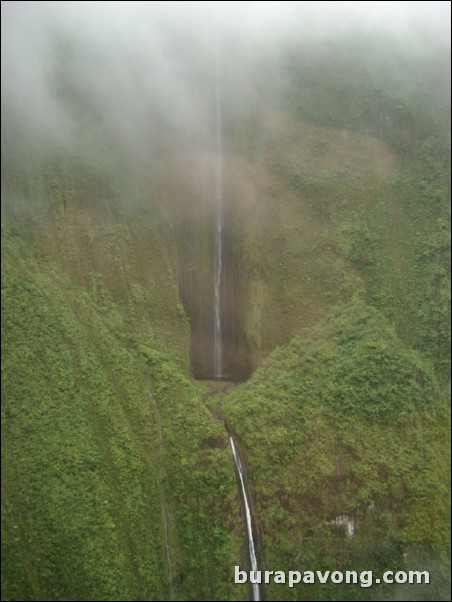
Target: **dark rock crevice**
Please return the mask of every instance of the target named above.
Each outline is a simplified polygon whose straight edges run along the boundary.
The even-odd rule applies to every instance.
[[[213,266],[214,244],[214,201],[208,205],[205,201],[195,198],[190,205],[190,211],[185,212],[184,219],[180,222],[178,238],[180,273],[180,296],[186,312],[190,319],[191,335],[190,356],[193,376],[197,379],[209,380],[214,379],[214,283]],[[223,201],[223,264],[220,295],[223,354],[223,373],[222,380],[241,382],[248,378],[252,370],[249,348],[244,326],[244,317],[243,297],[241,293],[243,275],[240,269],[240,261],[239,250],[241,246],[238,233],[233,229],[234,195],[230,194],[227,186]]]

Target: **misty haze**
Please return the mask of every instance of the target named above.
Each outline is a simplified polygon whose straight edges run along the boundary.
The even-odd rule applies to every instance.
[[[2,565],[3,600],[450,600],[450,2],[25,2],[2,2]],[[374,582],[370,588],[351,583],[234,583],[234,569],[249,571],[371,571],[379,578],[387,571],[429,571],[430,584]]]

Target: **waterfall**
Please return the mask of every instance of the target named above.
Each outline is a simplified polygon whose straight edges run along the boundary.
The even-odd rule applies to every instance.
[[[242,494],[245,510],[247,530],[251,568],[255,575],[257,575],[257,562],[253,534],[252,529],[251,514],[246,490],[244,480],[242,464],[235,445],[233,438],[229,436],[231,448],[240,482]],[[260,594],[259,585],[256,583],[252,583],[253,601],[260,601]]]
[[[213,268],[214,278],[214,378],[220,378],[224,377],[223,370],[223,343],[221,301],[222,274],[223,266],[223,207],[222,190],[223,182],[222,129],[221,95],[220,78],[220,66],[219,45],[217,41],[216,54],[216,89],[215,93],[216,107],[215,118],[216,140],[215,206],[214,256],[214,264]]]

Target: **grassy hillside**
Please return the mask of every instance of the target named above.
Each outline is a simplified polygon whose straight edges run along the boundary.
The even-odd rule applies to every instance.
[[[198,389],[187,379],[188,326],[171,273],[174,268],[162,232],[118,216],[77,206],[54,214],[42,232],[34,232],[34,240],[24,240],[17,225],[3,231],[3,370],[2,431],[4,471],[4,599],[155,599],[234,598],[228,574],[234,558],[240,557],[242,542],[234,531],[240,509],[229,448],[224,430],[203,406]]]
[[[326,321],[294,338],[288,346],[275,350],[248,382],[229,393],[220,402],[229,427],[243,443],[254,491],[262,549],[262,567],[270,571],[275,566],[280,570],[374,570],[378,575],[392,567],[416,569],[415,565],[438,569],[432,580],[432,587],[421,592],[430,599],[447,597],[447,551],[449,543],[448,462],[444,454],[449,436],[449,411],[447,403],[439,401],[437,385],[430,365],[400,342],[393,329],[376,310],[356,301],[338,310]],[[292,590],[279,585],[269,585],[267,593],[269,599],[313,600],[326,599],[385,599],[395,593],[355,587],[301,586]],[[335,519],[344,516],[354,523],[354,536],[347,537],[345,527],[333,523]]]

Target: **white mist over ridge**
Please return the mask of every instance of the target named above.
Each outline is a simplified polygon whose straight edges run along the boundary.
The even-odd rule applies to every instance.
[[[123,2],[2,2],[2,107],[17,116],[23,126],[45,141],[52,140],[77,148],[80,126],[104,129],[138,156],[152,147],[158,128],[165,127],[174,136],[191,141],[203,130],[212,100],[204,91],[214,82],[213,60],[218,27],[231,44],[240,42],[240,64],[251,79],[257,61],[272,62],[291,44],[321,39],[328,43],[345,35],[380,35],[397,42],[398,52],[428,56],[432,48],[449,47],[450,7],[449,2]],[[91,121],[87,124],[83,120],[88,113]]]

